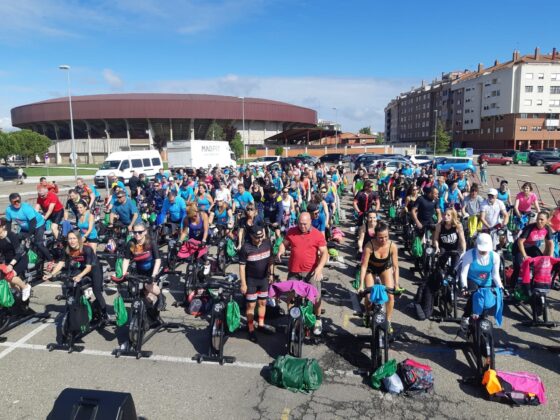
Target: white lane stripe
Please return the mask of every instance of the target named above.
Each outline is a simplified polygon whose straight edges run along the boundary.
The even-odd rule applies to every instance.
[[[34,288],[38,287],[57,288],[61,289],[61,285],[59,284],[46,283],[42,283],[34,286],[33,285]],[[163,289],[163,292],[165,293],[178,294],[183,293],[186,291],[184,289],[178,290],[180,289]],[[106,290],[117,291],[117,288],[113,286],[105,286],[104,289]]]
[[[0,360],[6,356],[19,347],[22,347],[27,341],[40,332],[44,329],[48,327],[51,323],[46,322],[35,329],[30,332],[16,342],[7,343],[3,343],[3,346],[8,346],[5,350],[0,353]]]
[[[148,361],[157,361],[181,364],[199,364],[197,361],[187,357],[170,356],[162,355],[153,355],[148,358],[142,358],[139,360]],[[12,351],[16,348],[39,351],[48,351],[45,345],[21,343],[17,342],[10,342],[0,343],[0,347],[9,347],[3,352]],[[240,362],[237,361],[232,364],[225,364],[222,366],[231,366],[235,367],[261,370],[270,365],[267,363]],[[72,353],[74,355],[86,355],[104,357],[110,357],[115,358],[111,351],[84,349],[84,351]],[[362,372],[359,370],[349,371],[329,369],[324,371],[324,374],[328,376],[340,376],[353,377]],[[217,365],[216,363],[208,362],[202,362],[201,365]],[[0,353],[0,359],[2,353]]]

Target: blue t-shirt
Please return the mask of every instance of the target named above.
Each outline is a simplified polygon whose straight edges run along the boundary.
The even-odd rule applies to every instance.
[[[312,226],[314,227],[321,232],[325,232],[326,228],[326,217],[324,212],[318,214],[318,217],[314,219],[312,217]]]
[[[181,187],[179,191],[180,196],[186,201],[192,201],[194,198],[194,191],[193,187],[189,186],[185,187]]]
[[[186,204],[183,198],[176,196],[174,203],[170,203],[169,197],[164,200],[161,213],[163,219],[169,213],[169,221],[176,223],[181,223],[186,215]]]
[[[112,213],[117,214],[119,218],[119,221],[126,225],[130,224],[132,220],[134,214],[138,214],[138,210],[135,204],[129,198],[123,203],[118,203],[120,202],[115,203],[112,209]],[[141,220],[141,218],[137,218],[136,222],[139,223]]]
[[[243,194],[237,193],[234,197],[234,201],[238,203],[240,207],[244,209],[249,203],[253,203],[254,201],[252,194],[245,190]]]
[[[410,168],[404,168],[402,171],[402,175],[404,175],[406,177],[412,177],[414,170],[413,169],[409,167]]]
[[[30,204],[22,202],[19,209],[15,209],[12,205],[8,206],[6,210],[6,220],[9,222],[14,222],[20,227],[21,231],[25,232],[29,232],[29,222],[34,219],[36,219],[36,228],[43,226],[45,223],[43,216],[34,209]]]

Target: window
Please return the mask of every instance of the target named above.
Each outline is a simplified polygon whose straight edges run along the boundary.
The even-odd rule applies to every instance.
[[[560,86],[550,86],[550,94],[560,94]]]
[[[560,81],[560,73],[552,73],[551,76],[551,81]]]
[[[525,99],[524,101],[524,105],[527,106],[531,106],[532,104],[532,100],[530,99]]]
[[[525,93],[532,93],[533,91],[533,86],[528,85],[526,86],[525,87]]]
[[[533,78],[533,73],[527,73],[526,72],[525,77],[527,80],[532,80]]]
[[[533,132],[538,132],[542,130],[542,127],[540,126],[533,126],[532,129]]]
[[[144,167],[148,167],[152,166],[150,164],[150,159],[148,158],[144,158],[143,161],[143,165]]]
[[[539,100],[536,100],[536,105],[538,106],[542,106],[543,102],[541,99],[537,99]]]
[[[528,118],[527,113],[521,113],[520,116],[520,118],[527,118],[527,116]]]
[[[537,92],[539,93],[543,93],[544,91],[544,86],[537,86]]]
[[[520,126],[520,131],[525,132],[527,131],[527,126]]]
[[[544,73],[538,73],[537,75],[537,79],[539,80],[543,80],[544,78]]]
[[[140,159],[132,159],[132,167],[135,168],[142,168],[142,160]]]
[[[492,84],[496,84],[498,81],[499,80],[495,78],[493,79],[492,80]]]
[[[122,171],[123,171],[130,168],[130,164],[128,160],[123,160],[120,166],[119,170]]]
[[[152,158],[152,166],[161,166],[161,162],[160,158]]]
[[[549,102],[549,106],[554,107],[560,107],[560,100],[550,100]]]

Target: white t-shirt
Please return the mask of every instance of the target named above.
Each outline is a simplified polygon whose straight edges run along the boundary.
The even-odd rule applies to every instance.
[[[489,226],[493,227],[499,223],[502,211],[506,213],[506,209],[504,204],[501,200],[495,199],[494,203],[490,204],[486,199],[482,207],[482,211],[485,215],[485,219]]]

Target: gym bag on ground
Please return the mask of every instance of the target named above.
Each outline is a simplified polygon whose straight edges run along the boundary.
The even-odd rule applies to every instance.
[[[5,280],[0,280],[0,307],[4,307],[7,308],[12,307],[14,303],[14,299],[9,283]]]
[[[374,373],[371,376],[370,381],[371,379],[371,384],[374,389],[380,389],[384,379],[391,376],[397,372],[397,363],[395,359],[391,359],[376,369]]]
[[[433,391],[434,381],[432,370],[430,366],[422,364],[411,359],[405,359],[404,361],[398,364],[397,372],[402,381],[404,388],[404,390],[407,395],[411,395]]]
[[[287,355],[277,357],[272,366],[270,379],[272,384],[282,388],[285,388],[293,392],[309,392],[318,389],[322,383],[323,377],[323,373],[316,359],[301,359]]]
[[[314,309],[312,301],[308,301],[306,305],[301,306],[301,310],[303,315],[304,323],[305,326],[309,328],[313,328],[317,319],[315,314],[314,313]]]
[[[239,306],[236,301],[232,301],[228,302],[226,312],[226,321],[229,333],[232,333],[239,328],[240,324],[240,310]]]
[[[526,372],[507,372],[490,369],[485,372],[482,382],[488,394],[490,400],[508,403],[514,405],[535,405],[546,404],[547,401],[544,384],[538,375]]]

